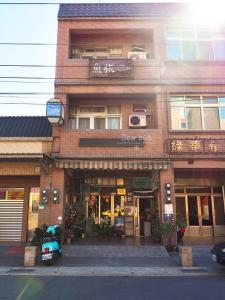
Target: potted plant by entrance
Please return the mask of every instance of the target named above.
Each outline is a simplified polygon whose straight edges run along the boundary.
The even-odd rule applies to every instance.
[[[173,251],[176,247],[173,243],[172,241],[173,235],[175,232],[176,225],[175,224],[173,221],[169,221],[163,222],[158,221],[153,224],[153,232],[154,236],[158,238],[159,241],[163,243],[168,251]]]

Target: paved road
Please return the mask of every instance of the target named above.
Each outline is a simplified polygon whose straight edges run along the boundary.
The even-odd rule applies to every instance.
[[[123,300],[127,299],[131,300],[135,299],[148,300],[150,299],[155,300],[199,300],[224,299],[225,291],[225,277],[136,277],[76,277],[66,276],[62,277],[58,276],[51,277],[15,276],[0,276],[0,299],[3,300],[44,300],[63,300],[67,299],[84,300]]]

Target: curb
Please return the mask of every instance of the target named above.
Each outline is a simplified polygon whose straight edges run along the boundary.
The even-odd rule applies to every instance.
[[[195,276],[225,276],[225,272],[219,274],[218,270],[210,270],[206,268],[200,268],[196,267],[190,268],[185,268],[171,267],[167,268],[157,267],[119,267],[54,267],[49,267],[22,268],[8,267],[0,267],[0,276],[19,276],[23,275],[36,276],[125,276],[129,277],[142,276],[146,277],[157,276]]]

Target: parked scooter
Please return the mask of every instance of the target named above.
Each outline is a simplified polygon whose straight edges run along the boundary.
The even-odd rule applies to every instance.
[[[61,230],[60,225],[50,225],[52,226],[48,226],[46,231],[43,235],[42,242],[42,247],[41,256],[43,263],[47,265],[51,265],[55,262],[57,258],[62,256],[61,237]]]

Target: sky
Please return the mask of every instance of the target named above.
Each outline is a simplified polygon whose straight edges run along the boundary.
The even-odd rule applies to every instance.
[[[57,26],[57,19],[58,5],[29,5],[0,5],[0,61],[0,65],[47,65],[54,66],[56,58]],[[32,116],[45,115],[45,104],[49,99],[53,97],[55,69],[54,67],[43,67],[36,68],[26,67],[0,66],[0,116]],[[16,3],[20,2],[27,3],[35,2],[41,3],[46,2],[50,3],[54,2],[67,3],[98,3],[100,0],[76,0],[4,0],[0,0],[0,4],[4,2]],[[101,3],[119,2],[121,3],[142,2],[185,2],[180,0],[175,1],[159,0],[152,1],[146,0],[137,1],[127,0],[101,0]],[[53,45],[3,45],[2,43],[47,43]],[[53,78],[51,79],[43,79],[11,78],[13,77],[36,77]],[[203,0],[194,0],[197,2],[203,2]],[[42,93],[41,95],[34,93]]]

